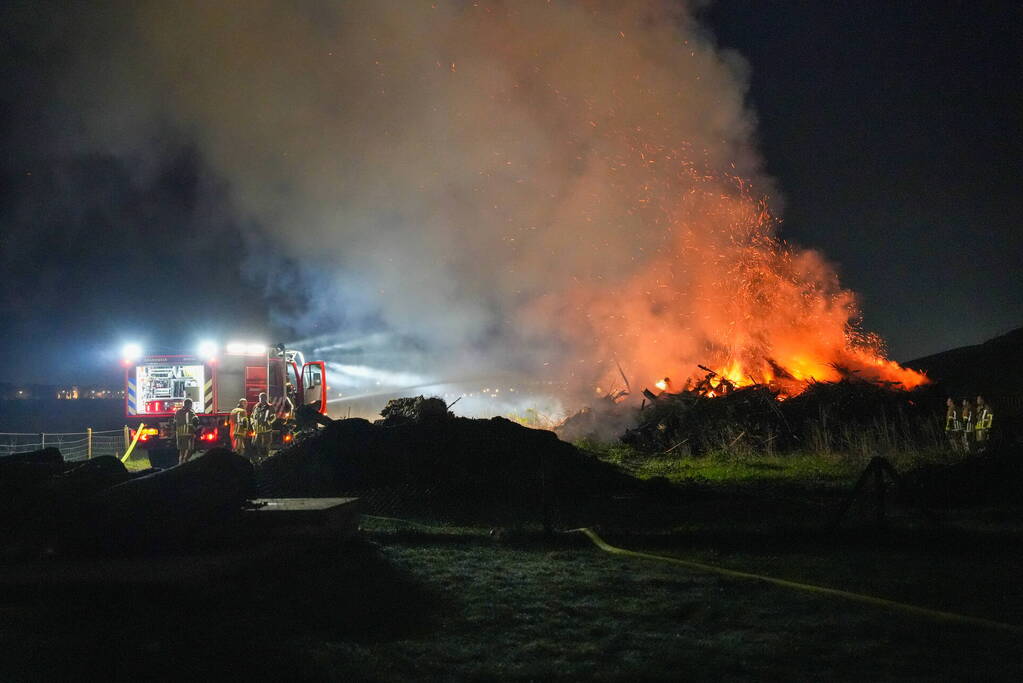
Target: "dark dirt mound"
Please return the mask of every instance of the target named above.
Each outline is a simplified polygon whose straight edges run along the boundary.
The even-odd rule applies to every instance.
[[[253,467],[245,458],[225,449],[214,449],[179,466],[131,474],[118,459],[108,455],[81,462],[65,462],[56,448],[4,458],[0,465],[0,557],[10,559],[47,555],[133,552],[150,549],[169,543],[186,543],[208,529],[233,518],[253,495]]]
[[[479,521],[505,519],[538,520],[570,505],[575,509],[594,499],[637,488],[640,482],[560,441],[553,432],[531,429],[500,417],[486,420],[451,417],[445,412],[403,419],[392,425],[355,419],[338,420],[299,443],[265,460],[258,474],[262,495],[287,496],[360,495],[370,512],[387,515],[413,511],[428,512],[448,518]]]
[[[0,460],[0,543],[13,536],[28,537],[32,535],[47,538],[81,517],[83,505],[90,504],[93,496],[102,490],[129,480],[132,476],[118,459],[111,456],[103,456],[83,462],[65,462],[57,448],[48,448],[43,450],[6,457]]]
[[[107,547],[144,547],[166,542],[186,540],[214,524],[232,519],[254,495],[254,468],[247,459],[227,449],[215,448],[178,466],[133,477],[116,485],[101,490],[90,500],[98,522],[93,528],[106,529],[103,542]]]

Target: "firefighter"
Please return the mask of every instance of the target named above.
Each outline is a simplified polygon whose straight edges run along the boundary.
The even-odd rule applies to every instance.
[[[958,450],[961,442],[961,427],[958,412],[956,408],[954,400],[949,396],[946,401],[946,413],[945,432],[950,444],[954,450]]]
[[[284,399],[282,403],[282,414],[279,416],[286,421],[294,419],[294,413],[297,400],[297,390],[290,382],[286,384],[286,389]]]
[[[258,462],[268,457],[272,434],[272,426],[276,416],[273,406],[268,401],[266,392],[261,392],[258,397],[259,401],[252,411],[251,417],[252,429],[254,436],[253,444]]]
[[[962,441],[964,449],[969,452],[971,446],[973,433],[973,408],[969,400],[965,398],[962,401],[960,412],[960,418],[962,434]]]
[[[231,411],[229,418],[230,434],[233,449],[236,452],[244,455],[246,449],[249,432],[249,418],[247,412],[247,400],[243,398],[238,401],[237,407]]]
[[[975,418],[975,439],[978,449],[982,451],[986,448],[990,435],[990,431],[993,420],[993,414],[988,404],[984,401],[983,397],[978,395],[976,399]]]
[[[186,397],[181,408],[175,412],[174,419],[176,439],[179,456],[179,465],[187,462],[193,454],[195,443],[195,434],[199,421],[197,416],[192,410],[193,401]]]
[[[295,425],[295,403],[293,399],[297,397],[297,393],[294,387],[291,383],[286,383],[285,394],[276,403],[277,408],[275,426],[280,431],[283,440],[287,440],[284,435],[293,432]]]

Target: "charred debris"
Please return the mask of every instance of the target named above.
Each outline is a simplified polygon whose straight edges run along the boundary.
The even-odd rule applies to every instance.
[[[868,435],[903,444],[934,438],[941,403],[932,389],[902,390],[898,385],[866,381],[847,371],[839,382],[809,381],[801,393],[788,397],[772,386],[755,383],[740,387],[705,367],[706,375],[701,381],[689,382],[679,391],[672,391],[668,378],[659,384],[668,387],[658,392],[644,389],[640,408],[624,404],[621,392],[606,396],[598,405],[570,417],[557,431],[564,439],[607,438],[606,424],[623,425],[614,434],[620,441],[645,454],[696,456],[722,450],[768,453],[800,450],[844,450],[855,446]]]

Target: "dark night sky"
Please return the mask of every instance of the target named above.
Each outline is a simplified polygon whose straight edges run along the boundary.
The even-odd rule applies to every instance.
[[[980,341],[1023,324],[1023,247],[1021,173],[1023,130],[1018,94],[1023,80],[1019,47],[1023,32],[1023,6],[1017,3],[917,1],[808,3],[777,0],[766,2],[718,2],[708,16],[721,43],[742,53],[752,65],[751,99],[760,119],[761,144],[769,172],[778,178],[786,199],[784,237],[820,250],[839,265],[844,285],[860,294],[867,327],[882,332],[894,357],[906,360],[944,349]]]
[[[722,46],[738,51],[751,65],[751,104],[759,119],[760,149],[784,196],[783,238],[821,251],[838,266],[844,285],[860,294],[866,327],[887,338],[892,357],[906,359],[980,341],[1023,324],[1023,250],[1021,174],[1020,59],[1023,13],[1019,2],[815,2],[719,0],[701,13]],[[0,242],[3,282],[0,286],[0,346],[11,361],[0,368],[0,381],[97,381],[115,376],[117,344],[139,335],[186,346],[205,334],[219,335],[238,330],[267,337],[291,333],[271,328],[270,310],[288,303],[268,299],[259,283],[246,275],[244,250],[262,247],[243,240],[243,227],[188,140],[166,136],[160,157],[147,168],[129,167],[124,160],[71,146],[80,121],[67,109],[58,84],[73,58],[67,46],[77,20],[59,4],[15,3],[0,11]]]

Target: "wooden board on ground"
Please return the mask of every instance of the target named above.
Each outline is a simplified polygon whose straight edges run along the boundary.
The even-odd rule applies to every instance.
[[[298,536],[305,535],[324,537],[344,538],[352,535],[358,529],[359,515],[358,498],[265,498],[252,501],[254,506],[244,512],[249,526],[265,530],[272,533]]]

